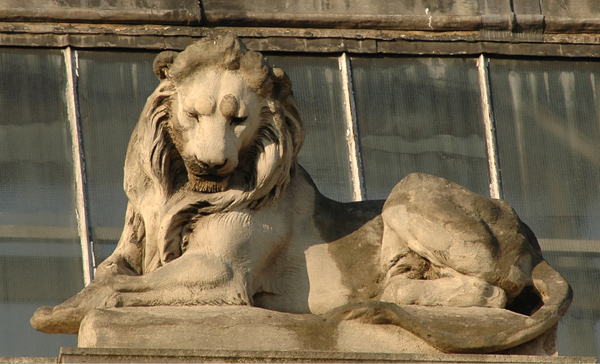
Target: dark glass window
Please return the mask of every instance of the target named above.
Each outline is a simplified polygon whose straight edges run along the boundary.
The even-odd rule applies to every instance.
[[[59,50],[25,49],[10,48],[0,52],[0,138],[0,323],[0,356],[57,356],[59,346],[76,346],[76,337],[63,335],[52,336],[36,332],[29,324],[29,319],[36,308],[43,305],[54,305],[73,295],[83,287],[82,258],[75,217],[73,160],[66,99],[67,95],[64,58]]]
[[[285,56],[269,56],[268,60],[272,65],[284,69],[292,81],[294,95],[300,109],[306,131],[306,138],[298,159],[300,164],[308,171],[323,194],[338,201],[352,201],[352,186],[348,150],[348,144],[346,140],[346,122],[344,100],[341,77],[337,58],[331,57]]]
[[[119,239],[124,222],[127,200],[123,186],[124,164],[128,142],[148,96],[152,93],[158,84],[158,79],[152,71],[152,65],[156,53],[142,52],[120,52],[80,51],[79,56],[79,98],[83,144],[85,154],[90,223],[97,265],[111,254]]]
[[[492,94],[497,123],[498,145],[505,199],[512,204],[525,222],[529,224],[538,237],[549,262],[567,278],[575,292],[574,303],[560,325],[559,352],[563,355],[583,355],[596,356],[596,323],[600,321],[600,298],[597,288],[600,284],[600,267],[598,258],[600,239],[600,109],[598,94],[600,87],[600,64],[596,62],[547,60],[492,59],[490,63]]]
[[[454,58],[386,58],[356,57],[352,59],[352,74],[354,81],[361,155],[364,168],[367,199],[381,199],[386,197],[397,182],[411,172],[425,172],[449,179],[483,195],[489,196],[489,180],[485,136],[482,121],[481,100],[475,59]]]
[[[0,106],[4,112],[0,116],[0,323],[0,356],[57,356],[59,346],[76,346],[76,337],[36,333],[29,325],[30,314],[41,305],[56,305],[80,290],[83,286],[81,247],[76,221],[73,152],[67,100],[76,96],[85,162],[85,192],[97,264],[113,251],[122,229],[127,200],[123,190],[123,165],[129,138],[146,100],[159,83],[151,68],[156,52],[98,51],[77,51],[76,91],[67,88],[65,59],[60,50],[4,48],[0,54]],[[536,234],[549,262],[565,276],[575,290],[575,302],[559,326],[559,350],[562,355],[596,356],[600,329],[600,265],[600,151],[600,63],[581,60],[534,59],[491,59],[489,71],[504,196]],[[355,56],[350,61],[366,198],[383,200],[396,183],[411,172],[425,172],[447,178],[488,197],[489,176],[476,60],[471,57],[391,57]],[[290,77],[308,135],[298,159],[325,195],[340,201],[351,201],[353,188],[347,120],[348,106],[338,57],[317,55],[269,54],[268,62],[285,70]]]

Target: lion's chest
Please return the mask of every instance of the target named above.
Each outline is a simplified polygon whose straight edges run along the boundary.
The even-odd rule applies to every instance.
[[[201,218],[192,226],[192,232],[189,236],[189,245],[188,250],[220,258],[226,263],[236,267],[242,267],[248,269],[256,269],[270,252],[278,246],[284,243],[289,232],[289,228],[280,217],[265,218],[262,213],[251,210],[229,212],[212,214]]]
[[[350,290],[345,286],[339,264],[330,253],[326,240],[320,236],[311,215],[302,213],[300,209],[275,208],[265,211],[247,210],[214,214],[202,217],[193,226],[193,231],[189,237],[189,251],[193,251],[202,256],[215,257],[233,269],[233,274],[244,282],[242,286],[247,287],[249,297],[253,297],[255,305],[279,311],[324,313],[333,308],[347,303]]]

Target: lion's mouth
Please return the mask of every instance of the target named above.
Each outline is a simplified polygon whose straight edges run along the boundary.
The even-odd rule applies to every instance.
[[[198,173],[188,172],[188,185],[191,189],[199,192],[208,193],[213,193],[225,191],[228,187],[229,175],[204,174]]]
[[[195,177],[193,178],[211,182],[220,183],[226,178],[226,176],[211,174],[204,174],[190,173]]]

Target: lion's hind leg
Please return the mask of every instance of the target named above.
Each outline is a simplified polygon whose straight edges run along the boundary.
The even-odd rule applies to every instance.
[[[430,305],[506,307],[507,300],[511,303],[524,288],[532,284],[531,269],[532,263],[536,257],[534,249],[535,237],[531,236],[512,208],[503,201],[486,198],[444,179],[424,174],[413,174],[406,177],[394,188],[384,206],[382,214],[384,225],[383,238],[380,258],[388,281],[385,285],[385,299],[402,303],[414,303]]]
[[[384,206],[382,214],[384,225],[381,261],[389,266],[396,258],[396,251],[404,250],[415,253],[441,272],[444,269],[451,273],[438,275],[455,279],[462,275],[479,279],[493,286],[502,288],[511,301],[526,287],[532,284],[531,269],[537,256],[534,248],[535,238],[520,220],[512,208],[504,201],[486,198],[447,180],[424,174],[411,174],[402,180],[392,191]],[[459,278],[464,283],[470,279]]]
[[[428,260],[409,250],[400,238],[390,229],[384,229],[384,238],[387,250],[395,247],[393,255],[391,250],[387,252],[391,258],[384,264],[384,268],[387,273],[384,287],[381,297],[382,301],[405,305],[468,307],[472,306],[504,308],[507,302],[507,297],[504,290],[491,284],[480,278],[462,274],[450,268],[440,268],[433,265]]]
[[[413,279],[400,275],[389,278],[380,299],[383,301],[406,305],[440,306],[461,307],[472,307],[470,306],[504,308],[507,302],[507,296],[503,289],[494,286],[479,278],[458,273],[449,276],[433,279]]]

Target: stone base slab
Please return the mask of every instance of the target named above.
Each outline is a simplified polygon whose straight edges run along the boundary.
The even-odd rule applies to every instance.
[[[247,350],[243,351],[227,350],[181,350],[159,349],[128,349],[106,348],[62,348],[58,363],[197,363],[201,362],[206,363],[216,362],[223,363],[385,363],[539,363],[596,363],[595,358],[587,357],[578,357],[510,355],[470,354],[403,354],[351,352],[313,351],[273,351]]]
[[[238,351],[258,350],[271,352],[280,351],[314,351],[416,353],[426,353],[430,354],[442,352],[399,326],[366,324],[354,321],[343,321],[334,324],[321,316],[306,314],[292,314],[251,307],[229,306],[199,306],[197,307],[165,307],[125,308],[96,310],[86,316],[81,325],[78,337],[78,346],[90,348],[169,349],[198,349]]]
[[[81,325],[78,340],[79,348],[62,348],[59,362],[123,362],[163,362],[168,363],[211,362],[233,363],[242,362],[279,362],[283,363],[312,362],[371,362],[375,363],[396,362],[465,363],[594,363],[596,358],[547,356],[555,350],[556,326],[534,339],[512,348],[490,354],[447,354],[407,330],[395,325],[366,323],[355,320],[333,320],[317,315],[284,313],[251,307],[231,306],[198,306],[194,307],[175,307],[120,308],[95,310],[86,316]],[[480,313],[485,314],[487,309],[482,309]]]
[[[424,340],[406,329],[392,324],[374,324],[351,320],[331,320],[319,315],[282,313],[253,307],[233,306],[197,306],[193,307],[165,307],[121,308],[94,310],[83,319],[79,332],[78,346],[90,348],[151,349],[198,349],[239,351],[252,350],[275,351],[311,351],[439,354],[461,351],[443,350],[430,344],[431,340]],[[487,319],[490,309],[479,309],[469,308],[467,317],[486,324],[474,333],[468,320],[455,320],[457,325],[454,340],[480,340],[487,337],[493,339],[492,333],[500,323]],[[556,326],[532,340],[509,349],[498,351],[488,350],[487,353],[517,355],[555,355]],[[450,321],[451,315],[428,318],[441,329],[449,330],[448,324],[439,321]],[[430,331],[429,339],[441,332]],[[464,310],[456,309],[457,318]],[[434,307],[427,310],[435,313]],[[405,308],[416,310],[414,306]],[[498,335],[504,334],[501,329]]]

